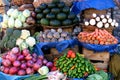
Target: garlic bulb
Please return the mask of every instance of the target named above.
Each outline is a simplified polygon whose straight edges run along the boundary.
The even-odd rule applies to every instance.
[[[112,27],[116,25],[115,24],[113,21],[111,24]]]
[[[97,17],[96,13],[93,13],[92,15],[94,18]]]
[[[100,17],[96,17],[95,19],[96,21],[100,21]]]
[[[107,21],[106,17],[105,19],[104,17],[102,20],[103,23],[106,23]]]
[[[95,19],[91,19],[90,21],[90,25],[95,25],[96,23]]]
[[[103,23],[101,21],[97,23],[97,27],[100,28],[104,27],[103,26]]]
[[[106,28],[110,27],[109,26],[109,23],[107,23],[103,26]]]
[[[111,15],[106,15],[106,19],[107,17],[109,20],[110,16]]]
[[[112,21],[112,19],[110,17],[108,20],[108,23],[111,23]]]
[[[101,14],[100,18],[104,18],[106,16],[102,15]]]
[[[89,22],[85,21],[84,25],[85,23],[85,26],[87,26],[89,25]]]
[[[115,27],[118,27],[119,24],[117,23],[115,23]]]

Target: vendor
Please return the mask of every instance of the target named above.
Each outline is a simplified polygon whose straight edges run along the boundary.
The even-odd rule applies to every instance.
[[[119,8],[120,8],[120,0],[115,0],[116,3]]]
[[[7,0],[0,0],[0,2],[4,7],[4,12],[5,14],[8,10],[10,6],[10,2]]]

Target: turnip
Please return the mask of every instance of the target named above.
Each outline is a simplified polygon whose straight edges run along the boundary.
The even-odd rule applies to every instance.
[[[22,70],[22,69],[18,71],[18,75],[22,76],[26,74],[25,70]]]
[[[18,67],[21,65],[20,61],[14,61],[13,64],[13,66]]]

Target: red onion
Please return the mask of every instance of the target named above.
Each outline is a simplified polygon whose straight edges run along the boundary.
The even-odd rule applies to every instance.
[[[43,61],[44,66],[45,65],[46,65],[48,61],[45,59]]]
[[[33,66],[33,69],[37,71],[37,70],[42,66],[40,65],[37,63],[36,62]]]
[[[6,59],[7,53],[4,53],[2,56],[3,59]]]
[[[31,55],[35,58],[37,58],[37,54],[35,53],[34,53]]]
[[[13,54],[10,54],[9,57],[8,57],[11,62],[15,61],[17,58],[17,56]]]
[[[28,55],[24,58],[27,60],[31,60],[32,58],[32,56],[30,55]]]
[[[27,68],[26,71],[27,74],[32,74],[33,73],[31,68]]]
[[[36,63],[40,65],[41,67],[42,65],[42,60],[38,59]]]
[[[24,58],[24,56],[23,55],[19,55],[17,59],[18,60],[23,60]]]
[[[15,67],[13,67],[9,69],[9,74],[13,75],[17,73],[18,69]]]
[[[11,62],[10,61],[6,59],[7,60],[4,60],[2,61],[3,65],[7,67],[11,65]]]
[[[32,58],[32,60],[34,63],[38,60],[36,58]]]
[[[5,68],[6,67],[2,66],[0,67],[0,71],[2,71],[3,72]]]
[[[32,67],[34,63],[32,62],[34,61],[31,60],[27,61],[27,65],[28,67]]]
[[[21,64],[21,69],[26,69],[27,67],[26,63],[22,63],[24,64]]]
[[[19,48],[17,47],[13,47],[15,48],[12,48],[11,52],[12,50],[12,53],[17,54],[19,52]]]
[[[13,66],[18,67],[21,65],[20,61],[14,61],[13,64]]]
[[[18,73],[18,75],[22,76],[26,74],[25,70],[19,70]]]
[[[47,67],[52,68],[53,67],[53,63],[52,62],[48,62],[46,65]]]
[[[7,66],[4,70],[4,73],[8,74],[9,72],[9,68]]]
[[[23,60],[22,59],[21,63],[25,63],[27,61]]]
[[[23,55],[26,56],[31,53],[29,51],[28,49],[24,49],[22,52]]]
[[[37,57],[40,59],[43,60],[44,58],[45,57],[41,55]]]

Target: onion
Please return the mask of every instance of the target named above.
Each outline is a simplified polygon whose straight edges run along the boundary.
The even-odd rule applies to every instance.
[[[95,19],[91,19],[90,21],[90,25],[95,25],[96,23]]]
[[[32,58],[33,57],[29,54],[24,58],[27,60],[31,60]]]
[[[2,55],[2,59],[6,59],[7,53],[5,53]]]
[[[34,63],[32,62],[34,61],[31,60],[27,61],[27,65],[28,67],[32,67]]]
[[[28,75],[33,73],[32,69],[31,68],[27,68],[26,71],[26,72]]]
[[[31,13],[32,17],[36,17],[36,14],[33,10]]]
[[[110,16],[111,15],[106,15],[106,19],[107,17],[109,20]]]
[[[9,57],[8,57],[11,62],[15,61],[17,58],[18,57],[14,54],[10,54]]]
[[[22,63],[24,64],[21,64],[21,69],[26,69],[27,67],[26,63]]]
[[[32,58],[32,60],[34,63],[38,60],[36,58]]]
[[[21,63],[25,63],[27,61],[23,60],[22,59]]]
[[[31,53],[29,51],[28,49],[24,49],[22,52],[23,55],[26,56]]]
[[[44,58],[45,57],[41,55],[37,57],[40,59],[43,60]]]
[[[0,66],[0,71],[2,71],[3,72],[5,68],[4,66]]]
[[[15,48],[12,48],[11,52],[12,50],[12,53],[17,54],[19,52],[19,48],[17,47],[13,47]]]
[[[85,26],[87,26],[89,25],[89,22],[85,21],[84,25],[85,23]]]
[[[35,58],[37,58],[37,54],[35,53],[34,53],[31,55]]]
[[[18,75],[22,76],[26,74],[25,70],[19,70],[18,73]]]
[[[44,66],[45,65],[46,65],[48,61],[45,59],[43,61]]]
[[[104,17],[102,20],[103,23],[106,23],[107,21],[106,17],[105,19]]]
[[[105,16],[106,15],[101,15],[100,18],[104,18]]]
[[[17,59],[18,60],[23,60],[24,58],[24,56],[23,55],[19,55]]]
[[[35,62],[38,63],[41,67],[43,62],[42,61],[42,60],[39,59]]]
[[[112,19],[110,17],[108,20],[108,23],[111,23],[112,21]]]
[[[117,23],[115,23],[115,27],[118,27],[119,24]]]
[[[112,27],[116,25],[115,24],[113,21],[111,24]]]
[[[3,65],[7,67],[11,65],[11,64],[10,60],[6,60],[8,59],[2,61]]]
[[[3,72],[7,74],[9,73],[9,69],[10,68],[6,67]]]
[[[40,65],[37,63],[36,62],[33,66],[33,69],[37,71],[37,70],[42,66]]]
[[[17,73],[18,69],[15,67],[13,67],[9,69],[9,74],[13,75]]]
[[[100,21],[100,17],[96,17],[95,19],[96,21]]]
[[[18,67],[21,65],[20,61],[14,61],[13,64],[13,66]]]
[[[97,23],[97,27],[100,28],[104,27],[103,26],[103,23],[101,21]]]
[[[48,62],[46,65],[47,67],[52,68],[53,67],[53,63],[52,62]]]
[[[96,13],[94,13],[91,15],[95,18],[97,16]]]
[[[106,23],[104,27],[107,28],[109,27],[109,23]]]

